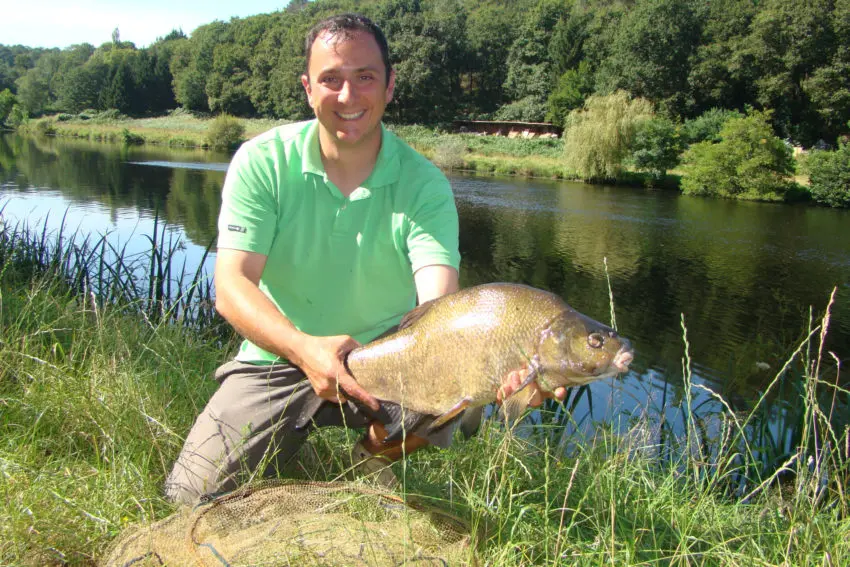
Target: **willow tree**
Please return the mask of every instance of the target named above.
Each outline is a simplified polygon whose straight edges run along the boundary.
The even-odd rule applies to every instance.
[[[622,172],[624,159],[630,155],[630,147],[639,123],[653,117],[653,108],[650,102],[642,98],[632,98],[626,91],[618,91],[610,95],[589,97],[585,102],[584,107],[570,112],[566,119],[564,139],[565,164],[581,178],[588,181],[598,181],[614,179]]]

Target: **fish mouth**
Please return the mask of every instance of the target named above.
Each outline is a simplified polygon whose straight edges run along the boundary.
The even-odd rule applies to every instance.
[[[627,372],[629,369],[629,364],[633,361],[634,357],[633,351],[630,349],[621,348],[615,355],[611,365],[616,369],[617,373]]]

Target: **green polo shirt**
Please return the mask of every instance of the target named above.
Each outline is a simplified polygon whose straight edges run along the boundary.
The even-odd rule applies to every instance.
[[[382,144],[375,167],[369,178],[346,199],[328,178],[321,161],[316,120],[277,127],[243,144],[231,161],[224,184],[219,224],[218,247],[256,252],[269,257],[258,287],[298,329],[313,336],[350,335],[364,344],[399,322],[403,314],[415,306],[416,298],[413,272],[424,266],[438,264],[459,267],[458,219],[450,184],[440,170],[382,126]],[[262,364],[279,358],[246,340],[242,343],[237,360]]]

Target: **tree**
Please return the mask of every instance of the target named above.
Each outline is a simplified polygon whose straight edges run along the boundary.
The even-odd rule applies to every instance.
[[[658,115],[639,123],[632,144],[632,157],[635,167],[640,170],[649,172],[656,182],[662,180],[667,171],[674,168],[679,163],[679,156],[682,151],[682,141],[679,135],[677,127],[669,117],[662,115]]]
[[[510,48],[519,30],[515,24],[521,12],[523,2],[514,3],[488,3],[470,10],[466,18],[466,55],[463,59],[462,77],[470,114],[489,114],[506,102],[507,96],[503,87],[507,74],[505,63]]]
[[[755,102],[754,75],[755,71],[751,55],[747,53],[747,38],[752,20],[757,12],[757,3],[752,0],[714,0],[695,7],[698,19],[703,22],[701,42],[697,47],[691,60],[687,82],[695,104],[685,115],[692,117],[713,108],[741,108]]]
[[[565,164],[582,179],[590,181],[615,179],[622,170],[624,160],[628,155],[638,124],[652,116],[652,104],[645,99],[632,97],[624,91],[618,91],[611,95],[604,96],[594,95],[585,100],[584,108],[572,111],[568,116],[565,127],[564,140]]]
[[[7,88],[0,92],[0,124],[4,123],[14,107],[18,102],[14,94]]]
[[[793,138],[807,144],[812,143],[822,136],[824,126],[821,118],[809,102],[803,87],[803,81],[819,68],[828,64],[830,55],[835,49],[835,37],[832,22],[832,5],[835,0],[813,0],[809,2],[788,2],[784,0],[769,0],[763,4],[752,22],[745,52],[755,70],[756,102],[763,108],[774,109],[773,119],[778,131],[785,137]]]
[[[834,207],[850,207],[850,142],[844,141],[839,144],[839,148],[835,151],[826,151],[816,150],[811,152],[807,160],[809,172],[811,192],[815,202]]]
[[[511,46],[506,63],[507,71],[504,88],[509,98],[528,109],[534,110],[523,118],[533,121],[543,121],[547,106],[547,100],[555,82],[550,59],[549,46],[552,31],[565,11],[563,3],[553,0],[540,0],[533,10],[529,12],[522,25],[518,35]],[[508,107],[498,112],[497,117],[507,118],[516,113]]]
[[[817,69],[800,84],[825,125],[824,137],[830,140],[843,132],[844,125],[850,121],[850,0],[835,0],[831,21],[836,44],[829,63]]]
[[[638,0],[633,8],[622,18],[609,55],[603,62],[597,74],[597,80],[602,92],[612,92],[618,89],[626,90],[635,96],[644,97],[663,108],[681,115],[691,104],[687,80],[689,62],[699,41],[700,26],[688,0]]]
[[[104,89],[101,93],[100,104],[101,108],[108,109],[116,109],[123,113],[129,113],[131,109],[131,101],[133,98],[134,85],[132,75],[129,66],[126,62],[121,62],[110,70],[108,78]]]
[[[703,142],[692,145],[685,154],[683,162],[684,176],[682,180],[683,193],[691,195],[715,195],[725,197],[766,200],[782,200],[791,186],[787,178],[794,170],[792,151],[774,133],[770,123],[770,112],[751,110],[744,117],[732,118],[725,122],[720,134],[720,143]]]
[[[69,112],[79,112],[85,109],[98,107],[100,103],[100,95],[106,85],[108,73],[108,67],[101,61],[96,60],[88,62],[85,66],[72,68],[64,77],[59,93],[58,107]]]
[[[558,126],[563,126],[568,113],[574,109],[581,107],[584,101],[593,91],[593,84],[594,78],[589,65],[586,61],[581,61],[575,69],[569,69],[560,77],[557,87],[548,98],[548,110],[546,116],[546,120]]]

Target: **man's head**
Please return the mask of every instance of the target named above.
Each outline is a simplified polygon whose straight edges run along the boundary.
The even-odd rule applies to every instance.
[[[311,57],[315,41],[319,36],[326,35],[340,41],[352,38],[355,34],[364,33],[372,36],[378,45],[385,68],[385,82],[389,83],[392,68],[389,59],[389,52],[387,40],[382,30],[367,17],[357,14],[346,13],[341,15],[333,16],[319,22],[310,29],[305,40],[305,48],[306,62],[305,73],[309,75]]]
[[[325,152],[332,147],[367,148],[376,150],[380,147],[381,133],[380,123],[386,106],[392,98],[395,76],[389,65],[386,40],[379,28],[365,17],[356,15],[344,15],[328,19],[316,25],[307,36],[307,69],[301,79],[311,107],[315,113],[320,125],[320,141]]]

